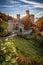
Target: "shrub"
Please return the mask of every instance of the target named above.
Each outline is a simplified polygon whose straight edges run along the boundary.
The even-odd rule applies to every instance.
[[[18,54],[14,46],[14,42],[13,44],[12,40],[5,39],[4,41],[0,40],[0,49],[1,47],[0,52],[1,50],[0,55],[0,61],[1,63],[0,64],[5,65],[13,65],[11,64],[15,65],[19,65],[18,64],[16,60],[16,56],[18,56]]]
[[[0,27],[0,32],[1,34],[4,30],[4,29],[1,25]]]

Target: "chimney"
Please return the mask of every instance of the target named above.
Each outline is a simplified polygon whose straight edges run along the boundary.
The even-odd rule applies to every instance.
[[[17,14],[17,20],[20,20],[20,14]]]

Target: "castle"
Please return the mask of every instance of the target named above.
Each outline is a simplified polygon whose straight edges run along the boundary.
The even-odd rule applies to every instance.
[[[26,16],[24,16],[23,18],[20,18],[20,14],[17,14],[17,17],[15,21],[14,20],[8,20],[8,28],[7,29],[8,29],[8,32],[13,32],[14,31],[14,32],[22,33],[25,30],[25,25],[24,22],[28,22],[27,24],[29,25],[28,30],[31,24],[34,23],[34,15],[33,15],[29,13],[29,10],[26,10]],[[28,23],[29,23],[29,24]]]

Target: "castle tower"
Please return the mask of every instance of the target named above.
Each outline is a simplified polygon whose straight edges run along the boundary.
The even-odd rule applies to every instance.
[[[29,11],[30,10],[26,10],[26,16],[30,16]]]
[[[30,18],[32,23],[34,23],[34,15],[31,15]]]
[[[20,20],[20,14],[17,14],[17,20]]]

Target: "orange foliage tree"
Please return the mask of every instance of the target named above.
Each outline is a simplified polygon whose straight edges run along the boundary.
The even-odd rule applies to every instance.
[[[27,31],[29,29],[32,24],[32,23],[29,17],[24,17],[22,20],[22,22],[24,23],[24,27]]]
[[[41,32],[43,29],[43,17],[42,17],[38,19],[35,24],[39,29]]]
[[[41,30],[40,35],[43,36],[43,31],[42,32]]]
[[[36,31],[36,27],[34,26],[32,26],[32,30],[35,31]]]

